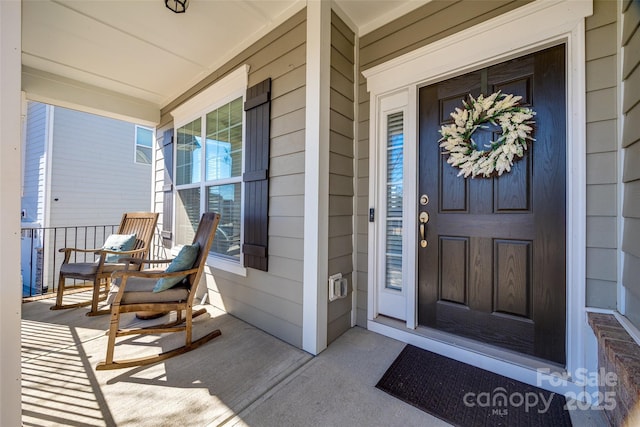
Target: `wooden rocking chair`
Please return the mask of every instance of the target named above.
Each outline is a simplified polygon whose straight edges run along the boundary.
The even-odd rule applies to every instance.
[[[204,308],[193,312],[193,301],[220,218],[218,213],[204,213],[195,234],[192,247],[197,243],[197,256],[191,268],[173,272],[131,269],[112,273],[112,287],[108,299],[113,299],[111,303],[111,317],[105,361],[97,364],[96,370],[117,369],[152,364],[190,351],[221,335],[220,329],[216,329],[197,340],[192,341],[192,319],[206,312]],[[117,337],[127,335],[185,332],[185,345],[153,356],[122,360],[114,360],[114,350]],[[170,312],[175,310],[178,318],[174,321],[160,325],[131,329],[120,329],[121,313],[140,312]],[[180,283],[166,290],[153,292],[160,279],[181,277],[186,276]],[[171,262],[173,266],[176,260],[142,260],[130,259],[133,264]],[[185,311],[183,318],[181,313]]]
[[[110,276],[113,271],[126,268],[126,264],[119,262],[107,262],[108,256],[123,257],[133,257],[143,259],[148,255],[159,214],[152,212],[130,212],[123,214],[117,233],[119,235],[128,235],[135,234],[135,242],[132,250],[122,251],[113,251],[102,248],[89,249],[67,248],[61,248],[58,252],[64,252],[64,259],[60,268],[58,286],[55,305],[51,307],[51,310],[65,309],[91,305],[91,310],[86,314],[91,317],[100,314],[108,314],[110,310],[98,310],[98,303],[106,298]],[[91,282],[91,285],[73,286],[73,288],[80,288],[90,286],[94,288],[91,300],[70,304],[63,304],[63,298],[66,285],[66,279],[77,279]],[[72,262],[71,257],[73,252],[94,254],[100,258],[95,262]]]

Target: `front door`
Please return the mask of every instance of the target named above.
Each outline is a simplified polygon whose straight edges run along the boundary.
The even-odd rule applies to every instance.
[[[419,94],[419,213],[427,212],[429,216],[425,229],[426,247],[418,247],[418,324],[565,365],[566,296],[565,215],[566,126],[565,47],[561,45],[421,88]],[[438,142],[441,125],[451,123],[450,113],[470,94],[476,97],[480,94],[487,96],[497,91],[522,96],[521,104],[536,111],[533,139],[523,158],[515,162],[511,171],[494,178],[465,178],[458,175],[459,170],[447,164]],[[473,136],[479,147],[497,138],[499,129],[490,128],[476,131]]]

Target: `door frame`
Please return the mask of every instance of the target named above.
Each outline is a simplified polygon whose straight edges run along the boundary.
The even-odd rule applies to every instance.
[[[585,17],[592,14],[592,1],[557,0],[553,1],[536,1],[376,66],[363,72],[370,95],[370,110],[369,177],[379,176],[383,138],[380,132],[380,122],[383,117],[381,106],[386,98],[405,91],[407,102],[405,128],[405,158],[416,160],[405,163],[404,199],[406,228],[412,231],[417,223],[417,92],[420,87],[562,43],[566,43],[567,113],[566,216],[567,220],[566,243],[567,282],[566,333],[567,362],[564,371],[571,373],[586,366],[584,343],[586,338],[584,324],[586,273],[585,257],[586,249],[586,146]],[[391,326],[377,319],[379,303],[377,289],[382,279],[379,267],[384,255],[384,245],[376,225],[384,217],[376,215],[375,221],[369,223],[368,260],[369,264],[368,291],[368,328],[381,333],[446,355],[496,372],[509,373],[511,377],[530,384],[546,387],[550,381],[540,384],[539,374],[533,368],[518,366],[499,360],[501,356],[480,355],[475,351],[444,343],[436,338],[421,337],[411,331],[417,327],[417,250],[408,253],[403,268],[406,273],[406,321],[401,328]],[[384,212],[380,195],[382,189],[376,179],[369,178],[369,207],[380,213]],[[417,248],[417,234],[409,231],[405,233],[407,248]],[[452,50],[466,55],[450,55]],[[564,387],[575,388],[570,382]]]

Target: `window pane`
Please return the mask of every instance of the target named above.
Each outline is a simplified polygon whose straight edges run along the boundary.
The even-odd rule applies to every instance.
[[[153,131],[149,129],[137,126],[136,129],[136,144],[141,145],[147,147],[152,147]]]
[[[230,103],[230,122],[232,126],[242,122],[242,113],[243,111],[242,98],[238,98]]]
[[[198,119],[182,127],[177,130],[176,182],[177,186],[178,185],[200,182],[201,156],[201,119]]]
[[[175,208],[176,212],[176,235],[175,239],[177,244],[191,244],[200,219],[200,188],[195,188],[191,189],[177,190],[178,198],[177,203]]]
[[[387,181],[387,216],[392,217],[402,217],[403,176],[403,113],[394,113],[387,117]]]
[[[402,221],[403,207],[403,146],[404,142],[403,127],[403,112],[387,115],[387,138],[386,149],[387,157],[386,161],[387,167],[386,183],[387,189],[386,193],[387,211],[385,273],[386,278],[385,285],[388,289],[402,290],[402,245],[403,239],[402,235],[403,227]]]
[[[386,288],[401,291],[402,289],[402,257],[394,256],[388,256],[386,262]]]
[[[239,98],[223,106],[218,109],[207,114],[206,119],[206,180],[208,181],[240,176],[242,172],[242,98]]]
[[[136,162],[138,163],[151,164],[152,158],[152,149],[149,147],[137,146],[136,149]]]
[[[220,255],[238,260],[240,259],[241,201],[241,183],[216,186],[207,187],[207,212],[217,212],[222,216],[212,245],[211,252]]]

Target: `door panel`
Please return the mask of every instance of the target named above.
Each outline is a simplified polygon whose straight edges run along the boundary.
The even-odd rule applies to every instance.
[[[418,322],[423,325],[563,364],[565,360],[565,270],[565,167],[566,161],[565,112],[565,49],[562,45],[421,88],[419,95],[419,195],[427,194],[430,202],[418,210],[430,213],[426,231],[427,246],[418,250]],[[470,94],[476,97],[481,93],[488,95],[499,90],[504,93],[522,96],[520,103],[535,109],[534,139],[524,157],[516,162],[511,170],[500,177],[467,179],[457,176],[459,170],[447,164],[438,143],[440,126],[451,123],[450,113]],[[498,137],[499,127],[490,128],[475,131],[474,140],[481,146]]]

